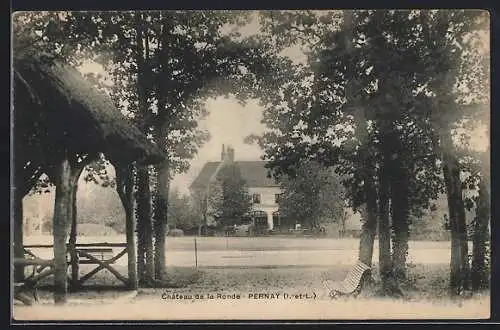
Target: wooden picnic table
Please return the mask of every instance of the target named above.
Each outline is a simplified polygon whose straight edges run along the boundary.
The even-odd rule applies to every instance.
[[[25,251],[27,257],[23,258],[13,258],[13,266],[33,266],[33,270],[31,275],[18,282],[14,282],[14,298],[21,301],[27,305],[33,305],[33,300],[25,293],[30,290],[35,301],[38,301],[37,285],[40,280],[53,274],[54,274],[53,260],[48,260],[35,257],[31,252]]]
[[[126,285],[130,284],[128,278],[120,274],[112,265],[127,253],[127,247],[126,243],[103,243],[80,243],[72,247],[69,243],[67,247],[68,257],[67,264],[77,270],[73,273],[69,282],[74,289],[79,288],[89,279],[101,270],[107,270],[112,273],[115,277]],[[53,248],[53,245],[45,244],[34,244],[30,245],[25,245],[25,253],[29,258],[19,258],[14,264],[27,266],[37,264],[39,272],[50,265],[52,261],[39,258],[29,249]],[[80,264],[94,264],[98,266],[80,278],[78,270]],[[42,277],[33,277],[38,280],[54,273],[52,272],[45,272]],[[113,248],[124,248],[114,256]]]

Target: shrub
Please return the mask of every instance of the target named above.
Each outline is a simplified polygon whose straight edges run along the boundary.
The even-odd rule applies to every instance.
[[[118,233],[112,228],[102,224],[86,223],[82,223],[84,224],[78,224],[77,227],[77,234],[83,236],[112,236],[120,234]]]
[[[183,230],[179,229],[173,229],[169,230],[169,231],[167,235],[170,236],[178,237],[180,236],[184,236],[184,234]]]

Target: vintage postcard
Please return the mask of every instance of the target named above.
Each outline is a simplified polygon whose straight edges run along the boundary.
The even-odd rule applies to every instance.
[[[204,321],[337,320],[420,320],[431,319],[482,320],[490,318],[490,19],[488,11],[476,10],[365,10],[214,11],[25,11],[12,13],[12,139],[11,300],[13,321],[116,320]]]

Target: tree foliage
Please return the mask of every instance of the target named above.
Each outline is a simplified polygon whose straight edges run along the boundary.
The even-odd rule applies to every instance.
[[[270,130],[256,140],[266,151],[266,158],[276,173],[294,173],[294,167],[305,160],[314,159],[326,165],[337,165],[338,172],[343,175],[348,198],[354,208],[369,202],[369,198],[376,196],[379,237],[382,243],[382,225],[389,217],[386,198],[392,198],[395,262],[404,263],[407,246],[409,213],[417,213],[439,195],[447,186],[451,216],[458,225],[452,228],[452,241],[459,242],[453,250],[466,248],[461,227],[465,222],[461,192],[460,168],[453,141],[456,129],[479,118],[487,118],[482,105],[488,101],[487,87],[487,55],[478,51],[481,30],[485,28],[484,13],[479,11],[457,10],[362,10],[350,12],[345,11],[339,21],[344,21],[349,15],[351,23],[323,30],[324,22],[335,23],[334,14],[325,17],[311,12],[270,14],[264,16],[266,29],[278,35],[278,39],[289,45],[300,42],[309,46],[307,66],[297,66],[294,78],[280,89],[280,97],[267,107],[263,121]],[[373,188],[367,181],[371,176],[375,180]],[[453,262],[463,263],[466,258],[462,251],[462,260]],[[384,248],[391,248],[388,241]],[[387,189],[393,193],[387,197]],[[386,186],[387,179],[393,184]],[[382,258],[391,258],[388,253]],[[457,285],[452,278],[452,286]]]
[[[284,176],[280,177],[280,184],[282,191],[279,202],[279,208],[280,216],[298,221],[307,227],[316,227],[329,222],[340,222],[344,214],[345,202],[339,176],[334,172],[332,168],[327,168],[315,162],[311,161],[302,163],[296,171],[294,176]]]
[[[169,197],[168,217],[169,221],[169,225],[171,229],[176,228],[181,229],[185,231],[190,230],[198,226],[200,223],[196,210],[190,200],[189,196],[181,194],[179,190],[176,188],[171,190]]]
[[[219,220],[217,224],[221,226],[227,225],[240,224],[246,215],[251,211],[252,205],[251,195],[249,195],[247,186],[241,175],[238,165],[234,163],[230,163],[222,165],[222,166],[217,174],[216,181],[212,184],[210,189],[213,189],[215,185],[219,187],[219,192],[218,203],[214,206]]]

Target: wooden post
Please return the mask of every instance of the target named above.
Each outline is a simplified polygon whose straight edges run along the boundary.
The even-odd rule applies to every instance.
[[[78,289],[79,277],[79,258],[78,254],[76,250],[77,238],[77,201],[78,181],[83,170],[86,165],[90,163],[93,158],[88,155],[86,159],[79,163],[75,160],[72,164],[71,173],[70,202],[68,211],[68,215],[71,222],[71,228],[69,242],[69,249],[71,260],[71,286],[72,290]]]
[[[117,191],[125,211],[126,220],[126,246],[128,262],[128,287],[133,290],[138,289],[138,279],[137,256],[135,245],[135,224],[136,226],[134,209],[135,201],[134,193],[135,181],[135,166],[133,162],[128,166],[118,163],[113,163],[116,173]]]
[[[14,226],[14,258],[24,258],[23,235],[23,216],[22,195],[17,187],[14,194],[14,220],[13,218]],[[14,277],[16,282],[24,281],[24,266],[16,266],[14,269]]]
[[[69,215],[69,211],[71,200],[71,166],[66,152],[64,156],[57,167],[55,183],[56,187],[55,202],[53,222],[53,232],[54,270],[54,302],[58,305],[66,303],[67,297],[67,262],[66,258],[67,248],[66,244],[67,238],[67,230],[70,222]]]

